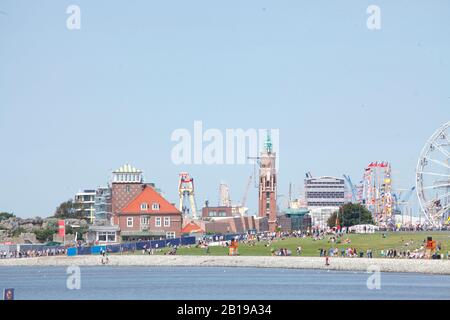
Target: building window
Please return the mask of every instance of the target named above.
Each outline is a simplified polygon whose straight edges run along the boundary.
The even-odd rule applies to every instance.
[[[141,217],[140,220],[141,226],[148,226],[149,222],[149,217],[148,217],[144,216],[146,217]]]
[[[166,232],[166,239],[174,239],[176,235],[175,236],[175,232],[171,231],[167,231],[169,232]]]
[[[116,239],[115,236],[116,235],[115,232],[99,232],[98,235],[98,241],[107,242],[115,242]]]
[[[212,217],[215,217],[216,215],[216,211],[209,211],[209,214],[208,215]]]
[[[159,210],[160,209],[160,205],[157,203],[153,203],[152,206],[152,210]]]
[[[110,242],[115,242],[116,240],[116,233],[114,232],[107,232],[107,241]]]
[[[161,217],[156,217],[155,220],[155,227],[161,227]]]
[[[142,203],[141,206],[141,211],[145,211],[148,210],[148,204],[146,203]]]
[[[98,235],[98,241],[106,241],[107,237],[106,236],[106,232],[99,232]]]
[[[126,192],[129,193],[131,192],[130,186],[128,185],[126,185]]]
[[[164,227],[170,227],[170,217],[164,217]]]
[[[133,218],[132,217],[128,217],[127,220],[127,227],[133,227]]]

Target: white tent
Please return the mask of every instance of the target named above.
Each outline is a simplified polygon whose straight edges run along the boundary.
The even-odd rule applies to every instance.
[[[374,225],[368,224],[361,224],[359,225],[355,225],[348,228],[349,232],[360,233],[373,233],[378,230],[379,230],[379,227]]]

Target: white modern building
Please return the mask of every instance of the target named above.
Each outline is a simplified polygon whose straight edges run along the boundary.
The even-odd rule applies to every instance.
[[[77,206],[76,212],[79,213],[81,210],[81,215],[89,220],[90,223],[94,223],[93,222],[95,218],[95,204],[96,190],[84,190],[77,193],[74,198],[74,202]]]
[[[328,176],[314,178],[310,177],[306,178],[304,182],[305,184],[305,194],[306,204],[310,212],[313,226],[318,226],[323,228],[327,227],[327,219],[342,206],[346,202],[345,195],[345,183],[344,179]]]

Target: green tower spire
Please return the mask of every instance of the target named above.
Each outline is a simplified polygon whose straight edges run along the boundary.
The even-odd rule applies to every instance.
[[[269,130],[267,130],[267,134],[266,139],[264,144],[265,150],[266,148],[267,153],[271,153],[272,151],[272,143],[270,134]]]

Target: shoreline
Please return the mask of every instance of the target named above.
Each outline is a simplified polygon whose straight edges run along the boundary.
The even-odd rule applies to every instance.
[[[284,257],[262,256],[196,256],[180,255],[176,256],[158,255],[134,255],[130,256],[110,255],[108,266],[138,266],[161,267],[173,267],[177,266],[188,267],[245,267],[268,268],[303,269],[350,271],[372,272],[376,268],[383,272],[413,273],[450,275],[450,260],[430,260],[371,258],[330,258],[330,265],[325,267],[325,258],[319,257],[298,257],[294,256]],[[34,258],[0,259],[0,267],[27,266],[31,267],[42,266],[101,266],[101,256],[88,256],[76,256],[72,257],[62,256],[40,257]]]

